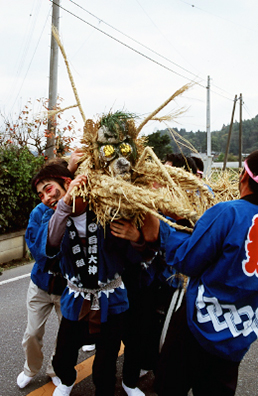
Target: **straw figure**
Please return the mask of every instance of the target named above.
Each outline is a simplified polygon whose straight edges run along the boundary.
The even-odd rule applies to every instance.
[[[88,200],[91,207],[102,225],[120,217],[131,220],[139,227],[145,215],[149,211],[164,221],[164,217],[160,213],[173,217],[180,217],[187,218],[193,225],[197,219],[211,204],[212,198],[207,188],[194,176],[182,169],[163,165],[150,147],[145,147],[145,138],[138,138],[138,131],[136,127],[134,118],[129,113],[115,112],[103,116],[96,122],[86,120],[82,142],[85,155],[78,169],[78,173],[87,174],[88,181],[86,185],[78,190],[74,190],[74,197],[80,196]],[[154,183],[159,188],[154,188]]]
[[[169,103],[188,89],[191,85],[186,85],[177,91],[152,113],[137,127],[136,122],[136,117],[130,113],[119,111],[100,116],[96,121],[86,118],[82,109],[63,46],[60,41],[58,33],[53,27],[53,34],[62,52],[76,100],[84,122],[84,131],[82,141],[82,148],[86,152],[79,165],[77,172],[87,175],[87,184],[78,189],[73,190],[74,201],[79,198],[88,201],[102,226],[115,219],[122,217],[130,220],[140,228],[145,215],[149,212],[174,227],[191,232],[191,228],[183,227],[165,218],[162,214],[174,218],[185,218],[189,220],[192,226],[208,207],[214,204],[213,198],[207,187],[194,175],[180,168],[163,165],[150,147],[146,146],[146,138],[138,136],[141,130],[149,120],[158,120],[163,121],[164,117],[158,118],[157,114]],[[166,119],[172,119],[169,115]]]

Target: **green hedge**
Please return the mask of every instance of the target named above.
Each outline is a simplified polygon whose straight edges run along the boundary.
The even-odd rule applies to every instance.
[[[7,145],[0,147],[0,234],[3,234],[20,230],[26,228],[31,210],[39,203],[38,197],[31,191],[30,180],[37,170],[44,162],[44,156],[36,157],[31,153],[27,147],[19,148],[12,144],[7,144]]]

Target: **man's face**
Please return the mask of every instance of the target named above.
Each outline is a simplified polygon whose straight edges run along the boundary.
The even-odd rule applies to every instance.
[[[37,191],[37,193],[42,202],[43,203],[50,208],[55,210],[58,202],[65,194],[66,190],[61,187],[56,181],[45,181],[43,180],[38,183],[36,187]]]

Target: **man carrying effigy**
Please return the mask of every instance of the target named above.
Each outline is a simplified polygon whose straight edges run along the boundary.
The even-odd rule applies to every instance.
[[[219,203],[208,209],[197,222],[192,234],[183,233],[168,226],[154,217],[148,218],[141,230],[145,236],[145,225],[148,237],[150,226],[155,236],[159,232],[160,246],[166,250],[166,262],[177,270],[190,278],[183,304],[172,317],[165,342],[162,349],[156,376],[156,390],[158,395],[165,396],[172,395],[185,396],[191,388],[195,396],[214,395],[233,396],[236,390],[239,364],[252,343],[257,339],[258,331],[258,280],[257,253],[258,229],[258,151],[254,151],[245,160],[243,170],[239,178],[240,199]],[[151,241],[157,241],[154,236]]]

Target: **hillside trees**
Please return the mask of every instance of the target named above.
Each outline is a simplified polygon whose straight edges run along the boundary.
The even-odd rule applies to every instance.
[[[248,120],[244,120],[242,123],[242,152],[246,154],[258,149],[258,114],[255,118]],[[187,140],[198,152],[203,153],[207,151],[207,133],[202,131],[193,132],[193,131],[188,132],[184,129],[180,129],[174,128],[173,130],[183,138]],[[220,131],[215,131],[211,132],[211,150],[219,155],[221,153],[225,154],[228,139],[228,135],[230,127],[229,125],[224,125]],[[232,129],[230,142],[229,153],[235,156],[239,156],[239,122],[235,121],[233,124]],[[171,136],[170,130],[166,129],[154,133],[160,133],[160,136],[168,136],[170,143],[167,147],[168,149],[169,145],[174,153],[179,151],[178,145]],[[188,156],[192,150],[179,144],[184,154]],[[152,139],[151,135],[148,136]]]

